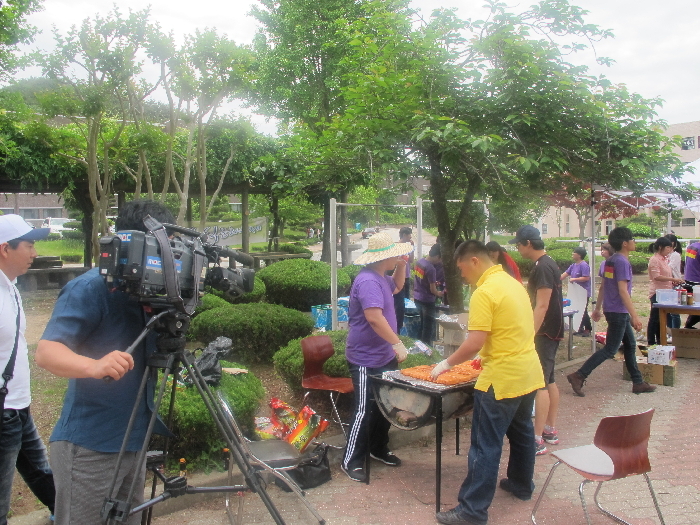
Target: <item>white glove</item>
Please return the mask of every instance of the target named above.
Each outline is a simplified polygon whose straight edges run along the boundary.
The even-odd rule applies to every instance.
[[[404,361],[407,357],[408,352],[406,348],[402,342],[400,342],[393,345],[392,346],[393,349],[397,357],[397,359],[399,363]]]
[[[435,366],[431,372],[431,379],[436,380],[439,375],[451,369],[453,366],[448,363],[446,358],[439,363]]]

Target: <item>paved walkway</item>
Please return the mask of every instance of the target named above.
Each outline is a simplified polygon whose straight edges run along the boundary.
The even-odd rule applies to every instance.
[[[631,383],[621,380],[622,363],[608,361],[594,372],[585,387],[586,398],[573,397],[565,376],[572,368],[557,371],[557,381],[562,391],[559,425],[561,444],[551,448],[561,448],[590,444],[601,417],[640,412],[652,407],[656,409],[649,448],[652,466],[651,478],[668,525],[691,525],[700,523],[700,454],[698,431],[700,418],[700,360],[680,360],[676,387],[659,387],[657,393],[638,395],[631,394]],[[368,486],[350,481],[336,466],[332,481],[309,492],[309,498],[329,525],[434,524],[434,440],[412,443],[395,451],[404,461],[403,467],[391,468],[374,462],[372,483]],[[538,513],[539,522],[545,525],[571,525],[586,524],[576,490],[581,479],[563,465],[557,471]],[[601,502],[636,525],[651,525],[659,522],[642,476],[608,483],[601,492]],[[454,456],[455,434],[453,430],[447,433],[443,442],[443,510],[456,505],[456,494],[466,472],[466,453],[468,449],[468,431],[462,431],[462,455]],[[530,523],[530,513],[535,501],[523,502],[498,489],[489,516],[489,525],[513,525]],[[221,500],[194,505],[184,511],[155,519],[154,524],[227,524]],[[313,518],[294,497],[271,486],[269,491],[288,524],[313,524]],[[244,523],[272,523],[269,514],[255,495],[246,495]],[[554,461],[553,457],[547,455],[537,458],[535,478],[537,496]],[[613,523],[596,510],[592,500],[593,486],[588,486],[589,506],[594,524]],[[505,475],[508,446],[506,442],[500,477]]]

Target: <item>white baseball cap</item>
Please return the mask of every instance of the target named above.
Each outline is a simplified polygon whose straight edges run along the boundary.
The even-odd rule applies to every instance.
[[[40,228],[36,229],[31,227],[21,216],[14,214],[0,215],[0,244],[13,240],[20,240],[33,241],[46,239],[50,232],[50,228]]]

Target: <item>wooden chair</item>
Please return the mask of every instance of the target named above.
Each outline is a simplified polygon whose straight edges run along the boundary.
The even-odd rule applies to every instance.
[[[634,415],[606,417],[601,420],[595,435],[594,444],[561,450],[551,453],[559,460],[553,465],[532,511],[531,518],[533,524],[537,525],[535,515],[556,468],[562,463],[581,475],[585,478],[580,485],[579,494],[588,525],[591,524],[587,509],[584,494],[584,488],[587,483],[598,481],[598,486],[594,494],[594,500],[598,508],[606,515],[616,521],[626,525],[630,524],[602,507],[598,500],[598,495],[604,482],[635,475],[643,475],[646,481],[661,524],[665,524],[652,484],[647,474],[651,469],[648,454],[648,442],[650,434],[650,426],[654,409]]]
[[[324,373],[323,365],[334,353],[332,341],[328,335],[310,336],[302,339],[301,344],[304,360],[304,370],[302,380],[302,386],[306,391],[303,401],[303,405],[312,390],[328,391],[334,415],[333,420],[340,425],[343,434],[347,437],[345,426],[340,417],[336,403],[340,394],[354,393],[354,389],[351,378],[331,377]]]

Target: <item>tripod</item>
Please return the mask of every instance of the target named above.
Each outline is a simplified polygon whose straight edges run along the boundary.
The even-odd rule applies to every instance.
[[[151,508],[156,504],[167,499],[185,494],[209,492],[238,492],[251,491],[258,494],[276,524],[285,525],[284,520],[268,494],[259,472],[252,466],[244,452],[240,439],[226,418],[195,362],[191,353],[185,350],[185,336],[190,320],[189,316],[171,307],[167,307],[149,320],[143,331],[125,352],[132,353],[143,339],[152,331],[157,332],[156,351],[148,359],[118,457],[110,488],[101,511],[102,522],[110,525],[127,521],[130,516]],[[148,446],[158,415],[169,376],[173,375],[169,414],[171,420],[180,365],[184,367],[203,400],[229,449],[232,457],[244,477],[245,485],[216,487],[191,487],[184,476],[166,477],[159,473],[155,474],[164,482],[164,493],[132,508],[132,504],[139,482],[138,475],[133,478],[126,501],[116,499],[117,481],[119,472],[136,418],[140,401],[145,396],[149,376],[157,370],[163,370],[163,376],[159,384],[154,409],[151,415],[142,447],[137,456],[137,465],[143,465],[146,460]]]

